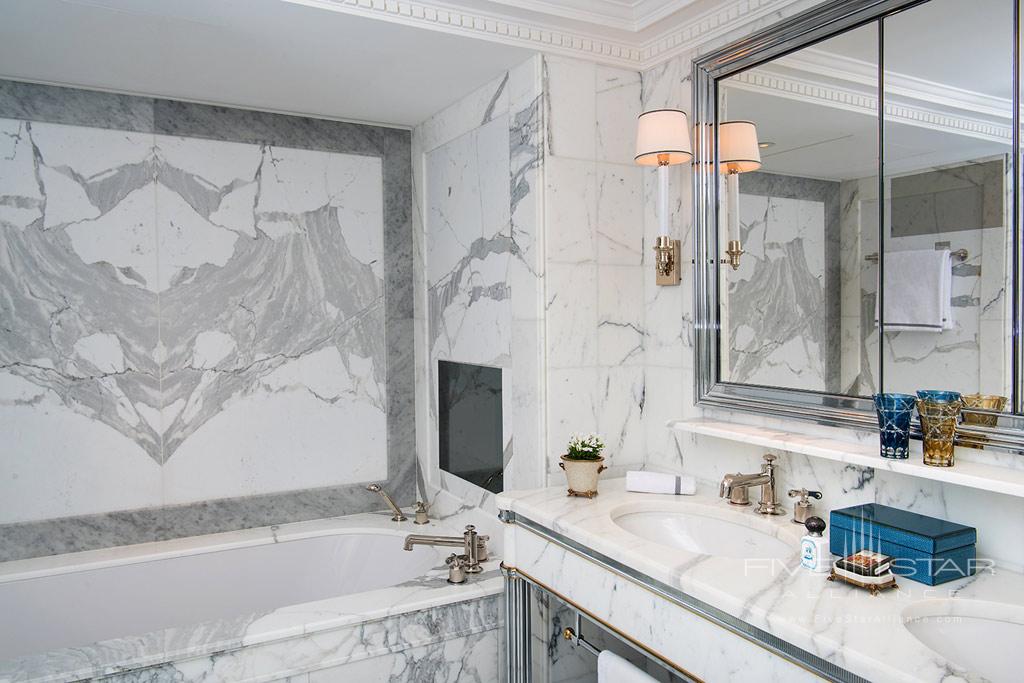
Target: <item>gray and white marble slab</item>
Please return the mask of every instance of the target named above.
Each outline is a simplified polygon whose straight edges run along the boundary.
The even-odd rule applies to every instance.
[[[380,480],[403,505],[414,497],[415,448],[410,133],[402,130],[0,80],[0,235],[3,241],[0,311],[0,432],[12,447],[3,457],[12,475],[0,518],[4,560],[377,509],[381,501],[363,491],[365,481]]]

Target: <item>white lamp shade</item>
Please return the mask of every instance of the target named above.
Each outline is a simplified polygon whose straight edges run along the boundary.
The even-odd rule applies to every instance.
[[[690,161],[693,157],[687,116],[683,111],[671,109],[661,109],[642,113],[638,118],[635,162],[640,165],[652,166],[681,164]]]
[[[720,170],[724,173],[741,173],[758,170],[761,166],[761,162],[755,123],[747,121],[730,121],[718,123],[718,137]]]

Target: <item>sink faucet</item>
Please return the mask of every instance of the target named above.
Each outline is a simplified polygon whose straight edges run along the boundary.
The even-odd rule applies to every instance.
[[[755,486],[761,486],[761,496],[755,512],[765,515],[779,515],[784,514],[783,506],[777,501],[775,486],[775,464],[776,456],[769,454],[765,454],[760,474],[744,474],[738,473],[725,475],[720,485],[720,497],[728,497],[730,505],[750,505],[748,492],[749,488]]]
[[[397,522],[402,522],[407,520],[407,518],[391,497],[387,493],[378,483],[371,483],[366,488],[367,491],[378,493],[382,497],[393,512],[392,521]]]
[[[407,551],[412,551],[415,545],[461,547],[463,551],[462,559],[465,573],[480,573],[482,568],[480,563],[487,560],[487,543],[489,536],[477,534],[473,525],[467,525],[463,536],[410,535],[406,537],[403,548]]]

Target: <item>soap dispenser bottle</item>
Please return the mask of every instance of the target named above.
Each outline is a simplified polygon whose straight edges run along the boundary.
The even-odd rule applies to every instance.
[[[801,540],[801,566],[815,573],[825,573],[830,571],[832,566],[828,540],[823,534],[826,524],[820,517],[813,516],[806,519],[805,526],[808,532]]]

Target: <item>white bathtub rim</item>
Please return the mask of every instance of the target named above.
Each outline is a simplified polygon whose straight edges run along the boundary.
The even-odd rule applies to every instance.
[[[340,535],[392,535],[399,538],[428,529],[441,533],[448,533],[448,525],[434,522],[426,526],[413,527],[409,524],[391,522],[390,513],[360,513],[360,514],[222,532],[207,535],[187,537],[8,561],[0,563],[0,583],[181,557],[318,537]]]

